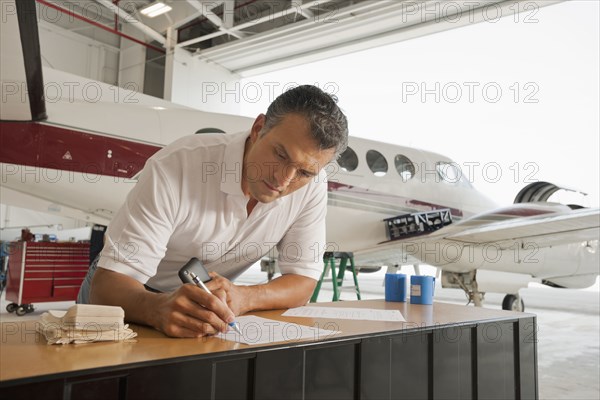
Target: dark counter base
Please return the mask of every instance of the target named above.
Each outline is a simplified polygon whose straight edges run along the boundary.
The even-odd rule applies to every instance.
[[[453,399],[533,399],[538,398],[535,318],[518,319],[389,333],[318,343],[293,344],[292,347],[263,349],[231,355],[216,354],[183,360],[159,360],[148,364],[120,367],[112,372],[104,370],[84,375],[29,379],[25,382],[3,382],[0,386],[2,399],[201,399]]]

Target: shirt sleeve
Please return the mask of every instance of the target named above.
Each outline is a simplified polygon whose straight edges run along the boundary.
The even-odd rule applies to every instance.
[[[278,264],[282,274],[297,274],[318,280],[323,270],[322,259],[326,243],[326,229],[325,220],[327,209],[327,184],[317,184],[310,199],[281,241],[277,244],[278,256]]]
[[[169,181],[154,160],[149,160],[135,186],[129,194],[124,204],[116,214],[109,225],[105,238],[105,244],[101,253],[98,265],[103,268],[122,273],[142,283],[146,283],[148,279],[155,275],[159,263],[166,253],[167,245],[174,228],[176,213],[178,209],[178,198],[174,193]]]

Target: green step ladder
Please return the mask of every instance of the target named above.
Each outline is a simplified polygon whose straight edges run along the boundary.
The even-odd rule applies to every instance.
[[[353,287],[359,301],[361,297],[357,276],[357,271],[355,267],[354,260],[352,252],[325,252],[323,257],[324,265],[323,272],[316,286],[310,301],[312,303],[316,302],[323,282],[331,281],[333,288],[333,297],[332,301],[339,301],[341,289],[343,288],[344,276],[346,270],[350,270],[352,273],[354,283]],[[325,278],[331,271],[331,279],[325,279]],[[339,259],[339,264],[336,263]]]

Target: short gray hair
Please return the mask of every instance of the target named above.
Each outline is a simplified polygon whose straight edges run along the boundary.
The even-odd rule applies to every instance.
[[[335,149],[335,159],[346,149],[348,142],[348,125],[346,117],[337,104],[337,96],[326,93],[314,85],[302,85],[290,89],[278,96],[271,104],[266,113],[266,121],[262,132],[266,132],[276,125],[288,114],[299,114],[308,120],[312,134],[321,149]]]

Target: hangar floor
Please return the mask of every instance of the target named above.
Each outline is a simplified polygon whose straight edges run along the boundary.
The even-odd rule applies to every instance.
[[[587,290],[563,290],[547,288],[537,285],[521,291],[527,311],[538,315],[538,355],[539,391],[540,399],[600,399],[600,294],[597,289]],[[359,282],[363,299],[383,297],[383,283],[384,271],[373,273],[364,273],[359,275]],[[38,318],[41,313],[49,309],[67,309],[73,302],[41,303],[35,305],[36,311],[21,318],[6,312],[6,302],[3,295],[0,301],[0,321],[4,322]],[[436,288],[435,299],[439,301],[460,304],[466,304],[464,295],[459,290]],[[266,275],[256,265],[238,279],[239,284],[252,284],[266,281]],[[498,294],[487,294],[485,307],[500,308],[503,296]],[[325,282],[318,300],[327,302],[333,294]],[[353,299],[352,293],[343,293],[342,299]]]

